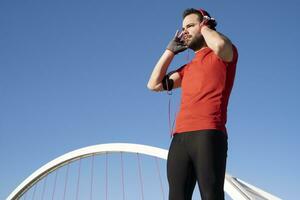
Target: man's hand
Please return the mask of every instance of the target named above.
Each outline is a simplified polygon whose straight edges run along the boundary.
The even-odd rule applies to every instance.
[[[201,30],[203,26],[207,26],[211,29],[216,30],[215,28],[217,24],[216,20],[213,18],[207,17],[209,16],[204,16],[204,17],[200,25],[200,30]]]
[[[172,51],[175,55],[187,49],[188,48],[185,44],[182,35],[183,37],[183,33],[182,31],[179,35],[179,31],[177,30],[175,35],[173,39],[170,42],[167,47],[168,50]]]

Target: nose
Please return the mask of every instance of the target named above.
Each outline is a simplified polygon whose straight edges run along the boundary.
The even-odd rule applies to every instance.
[[[187,29],[185,29],[181,32],[183,32],[183,34],[188,34],[188,33]]]
[[[186,39],[189,34],[189,33],[186,29],[184,30],[183,30],[182,34],[182,38]]]

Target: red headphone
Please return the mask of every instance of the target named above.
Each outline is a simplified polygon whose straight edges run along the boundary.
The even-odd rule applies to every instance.
[[[206,16],[210,17],[209,13],[203,9],[202,10],[201,8],[197,10],[202,14],[203,17]]]

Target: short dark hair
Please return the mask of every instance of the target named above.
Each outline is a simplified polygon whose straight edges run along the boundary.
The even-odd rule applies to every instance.
[[[183,19],[188,15],[192,14],[196,14],[198,17],[200,23],[203,19],[203,17],[200,11],[196,9],[192,8],[190,8],[186,9],[183,13]]]
[[[210,14],[206,11],[202,9],[200,10],[202,11],[193,8],[190,8],[186,9],[183,13],[183,19],[187,16],[191,14],[196,14],[198,17],[198,21],[201,23],[203,19],[203,15],[208,15],[206,16],[210,17]],[[213,19],[214,20],[209,20],[209,22],[207,24],[211,29],[216,30],[217,22]]]

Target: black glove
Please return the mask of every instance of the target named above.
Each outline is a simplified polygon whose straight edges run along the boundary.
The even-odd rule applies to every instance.
[[[178,30],[177,30],[175,35],[173,39],[170,42],[167,47],[168,50],[172,51],[175,55],[187,49],[188,47],[186,46],[182,37],[183,35],[181,32],[180,35]]]

